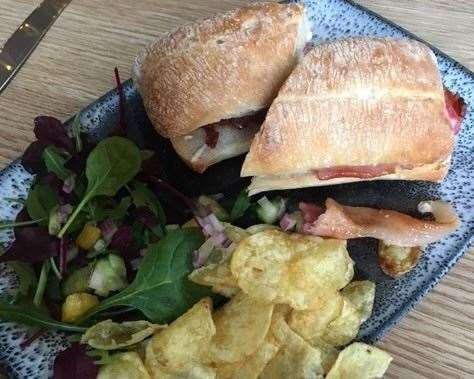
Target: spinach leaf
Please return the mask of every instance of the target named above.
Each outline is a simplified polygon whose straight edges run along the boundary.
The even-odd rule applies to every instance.
[[[90,154],[87,160],[86,167],[86,175],[88,182],[87,188],[83,198],[57,236],[61,238],[66,232],[83,207],[93,198],[100,195],[113,196],[139,172],[141,164],[141,156],[140,151],[136,145],[126,138],[114,136],[101,141]]]
[[[241,191],[236,200],[231,210],[230,217],[231,217],[231,221],[234,221],[242,217],[251,205],[251,201],[248,195],[247,191],[243,190],[244,191]]]
[[[128,214],[128,210],[132,202],[130,197],[127,196],[122,198],[117,206],[113,208],[105,208],[100,205],[98,201],[93,201],[89,203],[89,213],[91,220],[97,223],[108,218],[109,218],[115,221],[118,221],[124,218]]]
[[[60,180],[64,181],[74,173],[65,167],[66,162],[69,160],[62,156],[59,150],[53,145],[48,145],[45,149],[42,156],[46,167],[48,171],[54,173]]]
[[[38,223],[41,225],[48,225],[48,219],[51,211],[53,207],[57,205],[58,201],[57,196],[52,189],[48,186],[44,184],[38,183],[30,190],[28,197],[25,204],[28,213],[31,219],[36,220],[41,219],[45,220]]]
[[[10,261],[9,264],[13,269],[17,275],[19,283],[18,292],[19,295],[26,296],[29,294],[31,288],[35,288],[37,281],[36,274],[33,268],[30,264],[24,262],[16,261]]]
[[[130,191],[133,201],[134,205],[138,208],[145,207],[149,208],[158,219],[158,222],[163,225],[166,224],[166,217],[162,207],[158,199],[154,193],[148,188],[146,184],[135,180],[132,184],[133,189]]]
[[[141,159],[140,151],[134,143],[125,138],[114,136],[106,139],[100,142],[90,154],[87,160],[86,171],[86,176],[88,180],[88,184],[86,192],[86,196],[95,196],[99,195],[114,196],[118,190],[131,180],[140,171]]]
[[[85,332],[87,328],[65,323],[59,322],[53,319],[45,313],[32,304],[31,303],[17,304],[12,304],[4,299],[0,299],[0,313],[3,320],[21,323],[27,325],[52,330],[60,330],[72,332]]]
[[[141,263],[134,281],[125,289],[119,293],[106,299],[87,315],[86,319],[106,310],[120,306],[128,307],[140,310],[151,322],[169,322],[178,317],[197,301],[201,298],[212,294],[208,288],[196,285],[187,279],[188,274],[192,271],[192,253],[203,243],[203,236],[198,229],[189,228],[173,230],[157,243],[150,246]]]

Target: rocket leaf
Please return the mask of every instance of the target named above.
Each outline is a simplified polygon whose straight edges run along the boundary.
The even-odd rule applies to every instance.
[[[3,320],[18,322],[23,324],[51,330],[60,330],[74,332],[84,332],[87,328],[61,322],[55,320],[40,309],[30,303],[22,304],[12,304],[4,299],[0,299],[0,313]]]
[[[103,311],[119,306],[130,307],[141,311],[151,322],[160,323],[170,322],[179,316],[201,298],[211,294],[210,290],[206,287],[199,286],[191,282],[186,278],[192,269],[192,253],[203,243],[203,235],[196,229],[178,229],[169,233],[161,240],[150,247],[141,263],[134,281],[125,289],[119,293],[106,299],[89,313],[86,318],[94,316]]]

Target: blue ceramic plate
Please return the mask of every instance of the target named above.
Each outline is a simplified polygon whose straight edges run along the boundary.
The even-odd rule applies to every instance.
[[[438,282],[465,252],[473,240],[474,214],[472,203],[474,196],[474,114],[474,74],[438,50],[433,48],[436,53],[445,86],[462,96],[468,105],[468,111],[458,138],[451,169],[447,178],[442,184],[435,184],[416,182],[370,182],[295,191],[291,193],[302,199],[322,200],[330,196],[346,204],[382,207],[416,214],[416,205],[420,200],[438,198],[451,202],[460,216],[462,225],[456,232],[443,240],[429,246],[417,267],[401,279],[394,280],[381,273],[376,260],[375,241],[368,239],[354,241],[349,244],[351,255],[356,262],[356,276],[376,282],[377,286],[374,313],[361,329],[359,338],[371,342],[380,338]],[[174,174],[168,178],[187,192],[216,192],[245,185],[237,178],[241,160],[235,159],[222,163],[203,176],[190,173],[179,160],[166,142],[154,135],[144,111],[139,97],[129,81],[125,86],[129,106],[128,123],[132,130],[133,138],[140,143],[151,140],[159,153],[167,157],[165,170]],[[377,15],[348,1],[340,0],[305,0],[316,42],[352,36],[363,36],[416,37]],[[0,323],[0,362],[16,378],[46,378],[51,375],[53,358],[65,346],[64,335],[57,333],[50,333],[40,338],[27,348],[19,347],[29,329],[12,323]],[[0,173],[0,219],[13,219],[20,208],[4,198],[24,198],[33,179],[18,162],[14,162]],[[82,115],[82,122],[86,130],[98,138],[105,136],[117,123],[118,100],[116,91],[112,91],[86,108]],[[0,292],[13,291],[17,285],[15,276],[6,265],[1,265]],[[4,230],[0,235],[0,241],[4,243],[11,240],[12,233]],[[216,176],[221,179],[216,185]]]

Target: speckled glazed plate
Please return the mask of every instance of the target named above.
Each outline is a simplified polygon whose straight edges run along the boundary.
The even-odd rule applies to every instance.
[[[356,276],[376,282],[377,286],[374,313],[361,329],[359,338],[368,341],[374,341],[380,338],[438,282],[465,252],[474,239],[474,209],[472,203],[474,195],[474,74],[444,54],[435,49],[445,86],[462,96],[468,105],[468,111],[458,138],[451,169],[445,181],[440,184],[413,182],[372,182],[342,185],[333,187],[290,191],[299,198],[320,201],[330,196],[345,204],[382,207],[415,214],[417,202],[425,199],[440,198],[451,202],[460,216],[462,225],[456,232],[439,242],[429,246],[417,267],[401,279],[394,280],[381,273],[376,260],[375,241],[368,239],[352,241],[349,245],[351,256],[356,262]],[[129,108],[128,123],[137,142],[153,139],[160,154],[166,155],[166,170],[171,173],[174,184],[191,193],[223,191],[245,185],[238,178],[241,159],[236,159],[224,162],[202,176],[189,172],[174,154],[167,143],[154,135],[144,111],[139,97],[129,81],[125,86]],[[342,0],[305,0],[316,42],[352,36],[416,37],[376,15],[350,2]],[[26,348],[19,347],[29,329],[12,323],[0,322],[0,362],[13,378],[50,378],[55,354],[66,346],[64,335],[57,333],[48,333]],[[13,219],[19,210],[18,206],[3,199],[7,198],[25,198],[32,178],[18,162],[14,162],[0,173],[0,219]],[[87,131],[100,139],[117,123],[118,98],[115,91],[111,91],[85,109],[82,115],[82,122]],[[0,292],[16,290],[16,277],[5,264],[0,269]],[[0,235],[0,241],[7,244],[12,238],[11,232],[3,231]],[[221,179],[216,183],[216,176]]]

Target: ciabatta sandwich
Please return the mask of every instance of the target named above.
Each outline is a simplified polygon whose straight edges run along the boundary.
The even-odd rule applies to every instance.
[[[260,125],[257,120],[263,119],[261,112],[268,108],[278,91],[301,57],[305,44],[312,37],[301,4],[257,3],[180,27],[162,37],[149,46],[137,57],[133,70],[133,77],[141,95],[148,115],[155,128],[161,135],[170,138],[178,154],[196,171],[201,172],[214,163],[246,152],[255,133]]]
[[[254,176],[249,189],[251,194],[263,191],[335,184],[365,180],[391,179],[439,181],[447,174],[454,143],[454,131],[446,107],[445,94],[435,56],[431,50],[420,42],[404,39],[352,38],[318,45],[305,56],[283,85],[268,112],[264,123],[254,139],[241,171],[241,176]]]

